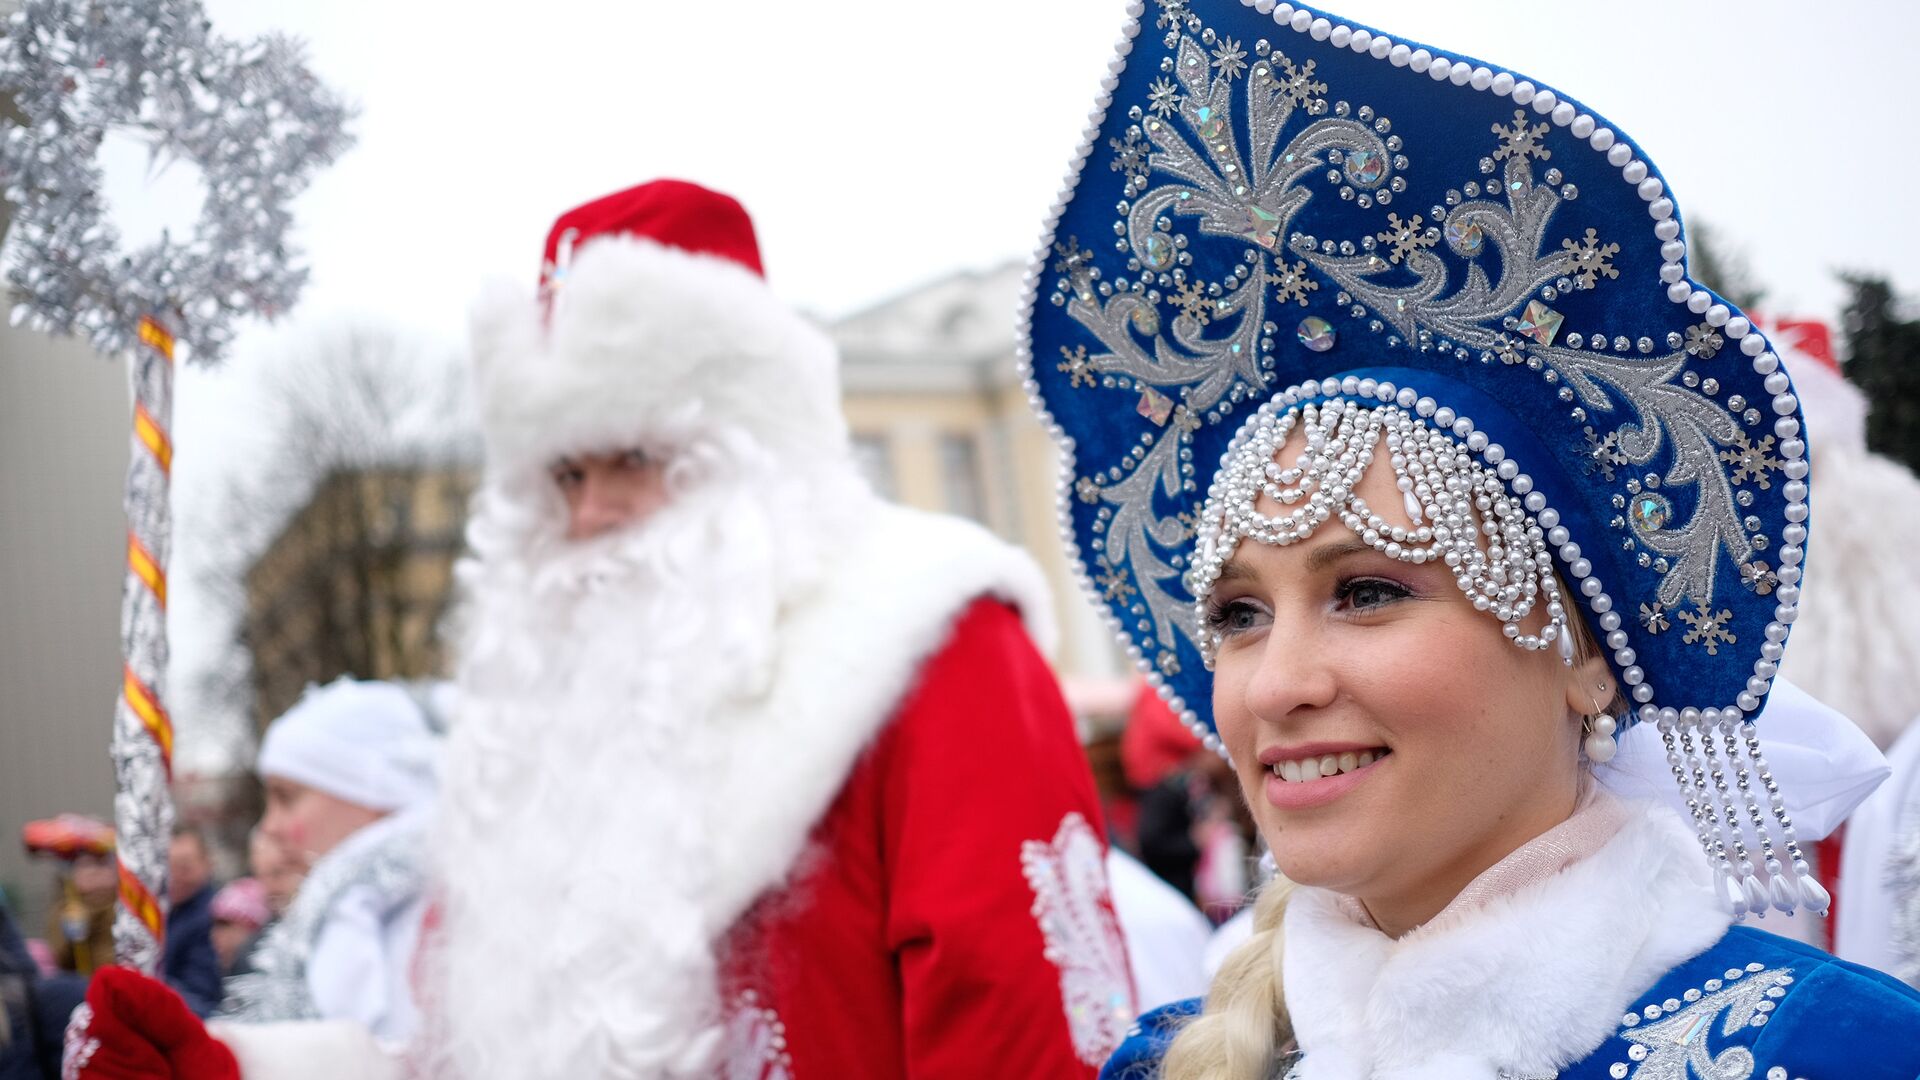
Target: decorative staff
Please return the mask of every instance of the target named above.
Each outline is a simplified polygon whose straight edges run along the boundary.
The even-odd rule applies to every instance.
[[[257,313],[269,319],[291,307],[308,275],[294,263],[288,202],[352,143],[344,128],[350,110],[306,69],[299,45],[276,35],[242,43],[215,36],[199,0],[26,0],[0,36],[0,116],[9,102],[17,115],[0,140],[0,194],[15,208],[6,250],[6,280],[14,295],[11,322],[50,332],[82,335],[102,354],[131,351],[132,453],[125,493],[129,537],[121,622],[124,665],[112,739],[117,788],[115,807],[121,887],[114,938],[116,961],[152,974],[160,959],[165,932],[167,849],[174,815],[169,791],[174,730],[166,706],[166,572],[170,551],[171,404],[176,353],[204,365],[219,361],[239,318]],[[198,168],[206,184],[203,209],[189,241],[162,239],[130,254],[120,253],[118,231],[106,217],[97,151],[110,128],[143,138],[156,165],[185,160]]]

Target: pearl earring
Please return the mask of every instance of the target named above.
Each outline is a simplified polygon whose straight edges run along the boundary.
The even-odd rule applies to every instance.
[[[1617,722],[1612,716],[1601,710],[1596,700],[1594,713],[1583,726],[1586,735],[1583,746],[1587,758],[1594,763],[1603,764],[1611,760],[1617,752],[1617,743],[1614,737],[1617,730]],[[1605,691],[1605,683],[1597,685],[1596,690]]]

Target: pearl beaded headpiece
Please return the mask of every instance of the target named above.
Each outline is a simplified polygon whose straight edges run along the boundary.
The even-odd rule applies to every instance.
[[[1641,149],[1587,106],[1510,71],[1278,0],[1135,0],[1029,275],[1021,359],[1034,405],[1063,449],[1062,517],[1071,558],[1140,670],[1212,749],[1210,638],[1195,608],[1241,540],[1290,543],[1335,519],[1388,556],[1447,560],[1462,590],[1526,648],[1571,650],[1580,617],[1610,663],[1629,710],[1608,724],[1657,732],[1695,828],[1736,910],[1824,904],[1754,732],[1797,612],[1810,505],[1798,398],[1763,334],[1732,306],[1689,277],[1687,236],[1666,183]],[[1402,487],[1400,505],[1369,507],[1352,492],[1363,453],[1387,456]],[[1316,440],[1305,455],[1273,457],[1302,428]]]
[[[1215,581],[1243,538],[1281,547],[1306,538],[1332,517],[1388,557],[1411,563],[1444,562],[1474,607],[1501,620],[1507,637],[1526,650],[1541,650],[1560,640],[1562,656],[1571,661],[1571,639],[1543,529],[1494,471],[1457,442],[1393,404],[1364,405],[1336,397],[1319,404],[1307,403],[1279,412],[1265,406],[1246,423],[1209,490],[1187,587],[1203,613]],[[1401,495],[1406,524],[1395,524],[1367,505],[1354,489],[1382,451],[1382,443]],[[1520,628],[1542,596],[1547,598],[1549,622],[1536,636]],[[1283,465],[1278,456],[1296,426],[1304,431],[1304,445],[1291,465]],[[1217,641],[1209,634],[1201,639],[1201,653],[1211,668]],[[1262,496],[1281,506],[1283,513],[1270,517],[1256,509]]]

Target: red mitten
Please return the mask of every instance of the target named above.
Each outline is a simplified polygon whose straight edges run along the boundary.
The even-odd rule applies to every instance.
[[[107,966],[93,973],[85,1003],[76,1009],[68,1025],[63,1056],[62,1080],[240,1080],[240,1069],[230,1049],[212,1037],[175,991],[155,980],[125,967]]]

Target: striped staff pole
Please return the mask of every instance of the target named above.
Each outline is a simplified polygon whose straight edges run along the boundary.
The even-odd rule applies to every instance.
[[[169,435],[174,373],[174,336],[158,319],[143,316],[131,367],[134,402],[131,457],[125,492],[128,550],[121,616],[123,663],[122,689],[116,705],[112,749],[116,780],[115,815],[120,901],[114,924],[116,962],[151,975],[158,972],[167,916],[168,851],[174,815],[170,786],[173,728],[164,700],[169,648],[165,619],[171,524],[169,496],[172,447]]]

